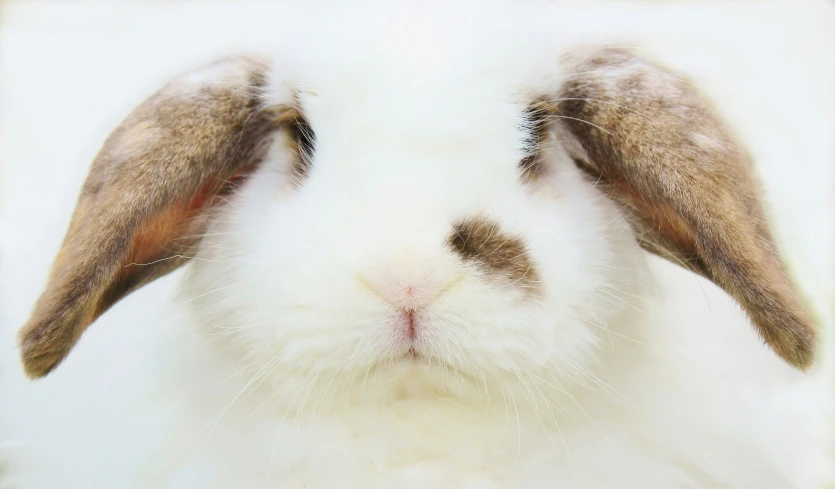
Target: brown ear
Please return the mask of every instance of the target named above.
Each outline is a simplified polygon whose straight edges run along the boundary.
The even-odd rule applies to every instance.
[[[781,261],[767,223],[750,159],[694,86],[673,73],[620,49],[601,49],[566,55],[563,60],[566,76],[556,95],[548,98],[542,107],[576,138],[576,144],[566,146],[579,166],[591,175],[624,208],[642,247],[692,270],[717,283],[741,304],[766,342],[788,362],[802,369],[812,365],[816,341],[816,329]]]
[[[214,198],[232,188],[236,182],[250,173],[262,155],[270,133],[291,119],[292,108],[265,106],[260,95],[266,83],[268,64],[255,58],[233,56],[174,80],[136,108],[109,136],[92,165],[46,287],[20,337],[24,369],[30,377],[44,377],[64,359],[86,328],[110,307],[133,290],[181,266],[194,249],[205,230],[209,208],[223,200]]]

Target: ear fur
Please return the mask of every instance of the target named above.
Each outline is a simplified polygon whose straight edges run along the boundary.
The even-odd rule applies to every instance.
[[[299,114],[287,106],[266,106],[260,95],[266,83],[268,63],[254,57],[230,57],[175,79],[136,108],[108,137],[91,167],[45,289],[19,336],[25,372],[34,379],[48,374],[64,359],[86,328],[116,302],[139,287],[181,266],[204,234],[210,208],[218,202],[217,196],[227,191],[252,171],[264,152],[270,133]]]
[[[566,145],[579,167],[591,175],[614,200],[621,203],[642,247],[696,272],[718,284],[740,303],[767,344],[788,362],[802,369],[812,365],[816,341],[816,329],[782,263],[767,223],[751,161],[716,114],[690,84],[677,75],[619,48],[569,52],[562,60],[567,74],[557,92],[534,106],[536,110],[556,119],[576,140]]]

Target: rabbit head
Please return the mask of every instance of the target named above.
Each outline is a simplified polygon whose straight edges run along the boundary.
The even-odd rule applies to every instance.
[[[90,324],[128,293],[187,263],[189,270],[183,291],[196,322],[217,335],[218,347],[237,352],[275,380],[289,399],[310,388],[338,391],[351,383],[386,380],[378,395],[389,396],[427,387],[435,394],[481,396],[485,387],[513,383],[519,371],[548,377],[568,375],[597,361],[602,338],[640,320],[644,248],[713,280],[740,303],[767,344],[788,362],[803,369],[812,363],[815,331],[774,247],[747,155],[695,88],[661,66],[619,49],[572,49],[539,68],[546,83],[524,83],[495,69],[457,81],[454,62],[425,72],[397,59],[365,69],[303,70],[254,56],[230,57],[177,78],[138,107],[109,137],[94,161],[45,291],[20,335],[24,368],[31,377],[42,377],[59,365]]]

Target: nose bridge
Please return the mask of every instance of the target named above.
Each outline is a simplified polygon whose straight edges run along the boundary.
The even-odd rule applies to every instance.
[[[376,224],[400,239],[394,240],[411,242],[415,245],[429,239],[437,240],[441,234],[447,233],[451,225],[450,216],[453,212],[449,186],[445,182],[433,179],[429,175],[404,172],[400,174],[379,175],[379,180],[373,183],[373,188],[367,190],[369,198],[365,201],[370,215],[374,216]]]
[[[363,180],[352,192],[360,203],[356,211],[362,213],[363,229],[349,238],[357,244],[355,248],[358,254],[357,273],[365,278],[374,290],[394,301],[395,297],[420,302],[431,297],[450,280],[450,274],[454,274],[455,262],[445,244],[452,229],[454,212],[449,197],[450,188],[432,178],[429,172],[419,174],[393,169],[380,171]]]

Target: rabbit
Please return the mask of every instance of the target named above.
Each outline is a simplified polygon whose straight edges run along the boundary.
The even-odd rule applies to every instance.
[[[629,49],[560,43],[543,33],[546,27],[520,15],[503,17],[503,25],[462,21],[464,13],[444,6],[447,17],[419,14],[378,28],[369,23],[322,30],[295,53],[237,53],[181,74],[139,105],[107,138],[90,169],[45,289],[18,335],[22,367],[36,385],[60,374],[71,350],[98,332],[84,332],[123,299],[177,269],[174,312],[147,332],[167,336],[153,356],[90,402],[66,423],[96,443],[77,441],[80,453],[23,449],[9,460],[9,476],[20,488],[67,487],[415,489],[420,488],[747,489],[822,488],[832,481],[831,399],[815,361],[818,329],[783,264],[770,230],[751,160],[704,93],[669,68]],[[101,428],[96,421],[113,404],[122,427]]]

